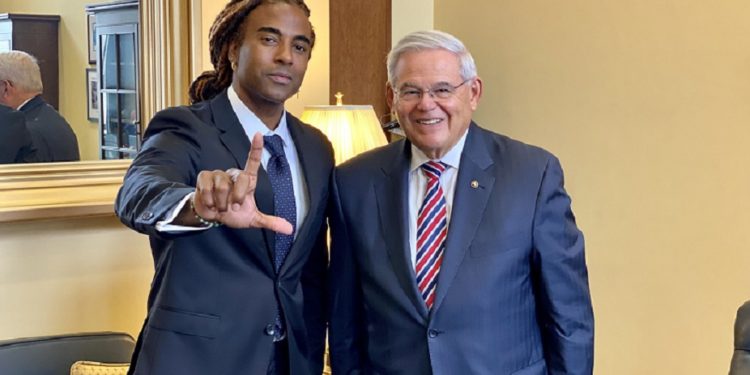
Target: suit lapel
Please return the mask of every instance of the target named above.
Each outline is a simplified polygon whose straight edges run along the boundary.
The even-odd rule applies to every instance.
[[[300,248],[311,245],[318,233],[310,233],[313,222],[313,216],[321,204],[327,204],[319,199],[314,199],[310,197],[317,197],[323,194],[319,191],[328,185],[329,170],[324,163],[325,158],[320,155],[324,151],[317,147],[320,143],[309,132],[298,120],[287,113],[287,124],[294,143],[307,188],[306,193],[306,199],[309,204],[307,215],[297,230],[297,235],[279,273],[285,272],[304,252]]]
[[[222,142],[232,154],[236,162],[235,168],[243,169],[245,165],[250,147],[250,141],[232,108],[225,90],[210,102],[214,124],[220,131],[220,138]]]
[[[472,121],[468,132],[461,158],[455,189],[453,205],[443,260],[438,277],[435,302],[432,311],[436,311],[444,298],[454,278],[481,221],[483,213],[495,183],[495,176],[488,170],[493,164],[493,160],[481,138],[480,131]]]
[[[236,163],[234,166],[227,165],[227,169],[231,167],[243,169],[246,163],[251,143],[230,104],[226,90],[210,101],[214,125],[218,128],[221,141],[231,153]],[[251,229],[238,231],[243,238],[248,249],[259,248],[265,248],[268,256],[263,258],[263,265],[266,272],[274,273],[273,261],[274,233],[267,230],[260,231]],[[255,194],[257,208],[263,213],[273,213],[273,191],[266,171],[261,167],[258,172],[258,177]]]
[[[416,312],[422,320],[427,320],[428,312],[419,292],[416,282],[416,277],[411,260],[409,243],[408,200],[408,180],[410,153],[410,142],[403,142],[403,148],[397,149],[392,160],[384,160],[383,167],[384,178],[374,186],[378,209],[382,235],[386,240],[386,247],[391,264],[401,286],[413,304]]]

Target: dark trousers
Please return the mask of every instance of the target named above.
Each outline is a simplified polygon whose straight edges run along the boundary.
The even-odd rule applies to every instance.
[[[285,339],[277,342],[274,341],[268,368],[267,375],[290,375],[289,362],[288,340]]]

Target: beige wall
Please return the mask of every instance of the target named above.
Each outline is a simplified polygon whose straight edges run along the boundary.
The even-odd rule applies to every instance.
[[[307,0],[306,2],[311,11],[311,21],[316,33],[316,41],[312,58],[309,63],[307,72],[299,94],[289,99],[286,103],[286,109],[291,113],[299,117],[304,109],[304,105],[324,105],[328,103],[329,81],[329,0]],[[216,16],[223,8],[227,1],[223,0],[202,0],[200,5],[202,14],[200,35],[202,36],[202,43],[201,47],[202,57],[201,65],[205,71],[213,68],[210,61],[210,53],[208,43],[208,32]]]
[[[1,0],[0,5],[0,13],[22,13],[59,15],[61,19],[59,27],[59,89],[59,110],[73,128],[77,136],[82,160],[98,160],[98,123],[87,120],[86,103],[86,86],[85,69],[96,65],[89,65],[87,56],[87,25],[85,13],[85,5],[97,2],[89,0]]]
[[[139,332],[146,310],[146,299],[153,271],[153,267],[146,237],[126,229],[113,217],[102,218],[72,219],[0,224],[0,327],[0,339],[89,331],[123,331],[135,336]]]
[[[434,29],[434,0],[391,0],[391,11],[392,15],[391,20],[391,35],[392,45],[395,45],[402,37],[411,32],[422,30]]]
[[[596,318],[596,374],[726,374],[732,351],[732,327],[736,308],[750,297],[750,251],[747,233],[750,226],[750,78],[750,2],[743,0],[708,2],[700,0],[670,1],[512,1],[478,0],[435,0],[435,26],[460,36],[472,50],[485,84],[485,94],[476,117],[481,125],[551,150],[561,158],[578,221],[586,236],[590,278]]]

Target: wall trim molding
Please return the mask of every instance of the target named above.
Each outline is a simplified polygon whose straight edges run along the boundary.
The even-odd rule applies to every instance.
[[[141,43],[141,117],[147,124],[155,113],[165,108],[180,105],[188,104],[188,91],[191,81],[191,48],[190,41],[193,18],[190,0],[155,0],[140,3]]]
[[[103,215],[108,216],[114,215],[114,200],[123,180],[124,175],[131,160],[114,160],[112,161],[94,161],[6,165],[0,166],[0,223],[57,218],[68,218]]]

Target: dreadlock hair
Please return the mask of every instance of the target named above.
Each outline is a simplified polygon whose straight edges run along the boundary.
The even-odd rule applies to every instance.
[[[190,104],[213,98],[226,88],[231,85],[233,71],[229,57],[231,46],[244,37],[242,26],[246,18],[254,9],[263,4],[286,3],[300,7],[309,19],[310,10],[303,0],[231,0],[217,16],[209,32],[209,39],[210,57],[214,70],[205,71],[192,82],[189,91]],[[314,45],[315,33],[313,29],[312,34],[312,45]]]

